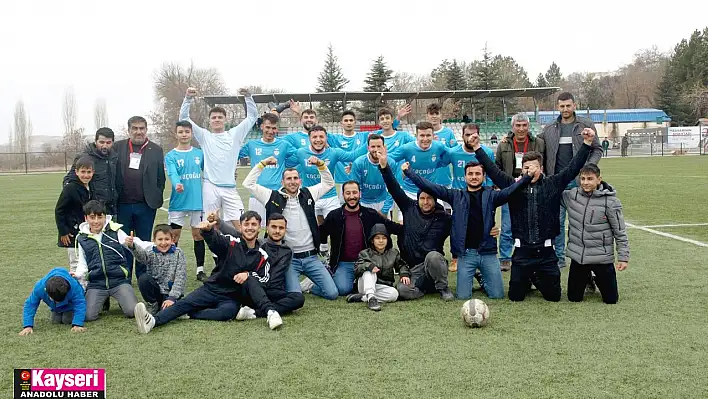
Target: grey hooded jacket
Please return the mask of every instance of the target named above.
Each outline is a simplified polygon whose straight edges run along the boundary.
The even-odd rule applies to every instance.
[[[581,264],[610,264],[615,262],[613,243],[616,247],[618,261],[628,262],[630,256],[629,243],[620,200],[616,197],[616,192],[609,184],[602,182],[595,191],[588,195],[579,187],[563,191],[562,202],[568,209],[569,227],[567,254],[571,259]]]

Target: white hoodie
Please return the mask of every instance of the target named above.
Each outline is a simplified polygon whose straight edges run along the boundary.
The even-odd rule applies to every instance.
[[[127,234],[120,229],[121,225],[111,221],[111,215],[106,215],[106,220],[104,225],[102,231],[96,234],[91,233],[89,222],[82,222],[79,227],[79,234],[85,234],[94,239],[101,245],[103,233],[101,232],[111,223],[118,228],[117,232],[119,244],[124,245]],[[88,266],[83,249],[76,239],[76,249],[78,253],[78,264],[75,272],[75,276],[82,284],[85,288],[86,283],[85,278],[88,271]],[[138,237],[134,237],[134,244],[146,249],[150,249],[153,245],[153,243],[140,240]],[[115,250],[113,248],[106,246],[103,247],[112,250]]]

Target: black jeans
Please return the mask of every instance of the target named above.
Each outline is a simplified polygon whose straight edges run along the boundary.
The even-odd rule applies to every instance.
[[[618,300],[618,289],[615,269],[613,264],[592,264],[586,265],[580,264],[574,261],[571,261],[570,269],[568,279],[568,284],[567,293],[569,301],[578,302],[583,300],[586,286],[588,282],[588,276],[592,270],[595,274],[595,282],[601,294],[604,303],[609,304],[616,304]]]
[[[239,301],[242,305],[252,307],[255,311],[257,317],[266,317],[269,310],[273,310],[282,315],[289,313],[304,306],[304,295],[300,292],[287,292],[285,289],[271,288],[264,287],[255,277],[249,276],[247,280],[241,285],[242,290],[239,294]]]
[[[558,267],[558,259],[552,246],[547,247],[541,246],[516,247],[512,257],[511,277],[509,285],[509,289],[508,296],[511,301],[523,301],[530,288],[531,277],[535,274],[534,283],[536,287],[547,301],[558,302],[561,296],[560,271]]]
[[[192,319],[227,321],[235,318],[239,308],[239,304],[230,296],[213,291],[208,285],[203,285],[193,291],[183,299],[177,301],[171,306],[158,312],[155,316],[155,326],[165,324],[187,313]]]
[[[148,273],[144,273],[138,277],[138,286],[142,296],[145,301],[151,303],[157,303],[161,306],[163,301],[167,298],[167,295],[161,293],[160,287],[156,280]]]

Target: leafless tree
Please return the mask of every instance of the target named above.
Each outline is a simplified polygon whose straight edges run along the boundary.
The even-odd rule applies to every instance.
[[[102,98],[96,99],[94,110],[94,126],[97,131],[99,128],[108,126],[108,117],[107,113],[106,100]]]
[[[62,107],[62,117],[64,125],[64,130],[62,142],[62,147],[66,152],[75,153],[80,151],[84,144],[82,128],[77,128],[77,108],[75,95],[72,87],[68,87],[65,91]]]
[[[178,118],[180,109],[187,87],[195,87],[198,91],[198,96],[227,94],[227,90],[219,72],[215,68],[201,69],[197,68],[192,64],[186,69],[176,62],[169,62],[164,64],[154,72],[153,87],[156,104],[156,110],[149,115],[153,131],[162,145],[168,148],[176,143],[173,135],[174,125]],[[191,118],[200,125],[207,126],[209,105],[198,99],[191,109]]]
[[[28,152],[29,148],[29,134],[28,130],[31,129],[31,123],[28,124],[28,117],[22,100],[20,100],[16,103],[14,117],[14,144],[16,152]]]
[[[14,144],[13,130],[11,125],[9,126],[8,127],[8,152],[13,152],[15,151]]]

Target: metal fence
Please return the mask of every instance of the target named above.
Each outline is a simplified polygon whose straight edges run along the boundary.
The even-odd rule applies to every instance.
[[[26,153],[0,153],[0,173],[32,173],[68,171],[73,161],[73,155],[71,156],[66,152],[28,152]]]
[[[610,145],[607,156],[611,157],[620,156],[665,156],[688,155],[703,155],[708,154],[708,137],[700,137],[699,135],[683,137],[681,141],[667,135],[649,135],[645,134],[639,135],[627,135],[628,141],[628,145],[623,150],[621,139]]]

